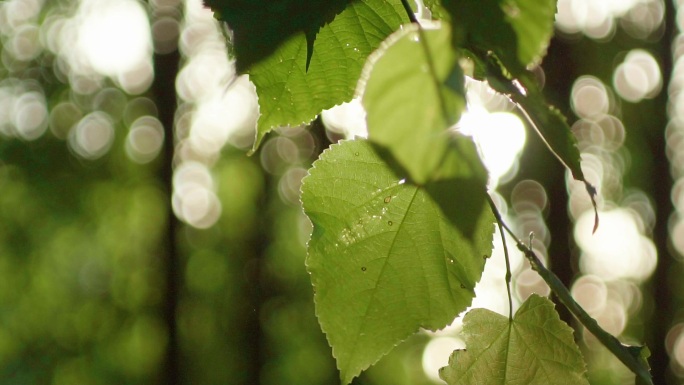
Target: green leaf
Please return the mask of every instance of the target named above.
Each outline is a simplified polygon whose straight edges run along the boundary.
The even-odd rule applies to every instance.
[[[387,149],[403,168],[407,170],[412,180],[419,184],[423,184],[432,178],[450,147],[448,127],[456,123],[465,106],[463,83],[463,74],[457,61],[458,57],[450,45],[451,36],[449,26],[445,23],[442,28],[419,32],[415,26],[407,27],[391,36],[378,53],[379,57],[369,61],[365,72],[369,73],[362,100],[367,113],[369,137],[373,142]]]
[[[574,341],[572,329],[560,319],[551,300],[533,294],[523,304],[516,313],[513,320],[486,309],[475,309],[466,314],[463,327],[467,350],[456,350],[450,358],[448,366],[440,369],[440,377],[450,385],[495,385],[514,384],[537,385],[589,385],[585,375],[586,367],[580,351]]]
[[[530,90],[527,95],[518,95],[513,97],[513,100],[521,106],[528,116],[537,131],[549,148],[556,156],[571,172],[574,178],[585,182],[585,178],[581,168],[581,159],[579,150],[577,147],[577,141],[568,124],[566,119],[559,110],[552,106],[546,104],[545,100],[541,94]]]
[[[272,54],[285,41],[292,36],[303,32],[312,43],[318,30],[333,19],[335,15],[343,11],[351,0],[268,0],[264,1],[248,0],[204,0],[205,4],[213,9],[217,19],[227,22],[232,32],[231,42],[236,56],[236,71],[242,75],[249,67]]]
[[[557,0],[441,0],[444,6],[450,14],[454,25],[454,42],[456,46],[487,52],[493,52],[515,76],[529,66],[538,64],[545,53],[553,33],[553,26]]]
[[[550,40],[553,36],[553,32],[557,0],[502,0],[501,6],[506,16],[506,21],[511,24],[516,34],[518,40],[517,55],[520,62],[528,67],[539,64],[542,58],[546,53]]]
[[[382,160],[369,142],[360,140],[340,142],[324,152],[314,164],[302,186],[302,200],[305,212],[313,223],[313,231],[308,246],[307,266],[315,291],[316,314],[336,357],[342,380],[345,385],[403,340],[421,328],[436,330],[447,325],[470,304],[474,294],[473,288],[480,278],[485,262],[484,256],[491,252],[494,219],[486,204],[484,187],[486,182],[479,163],[477,170],[469,166],[477,157],[470,139],[461,137],[457,142],[473,159],[464,159],[455,149],[447,158],[439,180],[420,187],[404,180],[405,176]]]
[[[358,0],[349,4],[346,9],[335,17],[333,21],[321,28],[314,43],[314,52],[307,72],[307,39],[303,33],[294,35],[284,42],[276,52],[250,69],[250,80],[255,84],[258,97],[261,115],[258,122],[255,150],[267,132],[281,126],[294,126],[310,122],[323,110],[352,99],[363,66],[368,56],[378,47],[385,38],[398,29],[401,24],[408,21],[406,14],[399,0]]]

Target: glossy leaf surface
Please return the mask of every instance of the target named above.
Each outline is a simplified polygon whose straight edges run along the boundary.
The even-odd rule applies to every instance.
[[[470,304],[474,294],[473,289],[480,276],[492,247],[493,217],[485,202],[483,174],[467,165],[472,159],[461,159],[455,150],[443,170],[442,179],[419,187],[408,182],[380,157],[367,141],[344,141],[325,151],[304,180],[302,194],[304,209],[314,225],[309,245],[307,264],[315,290],[316,311],[322,328],[326,334],[345,384],[375,362],[400,342],[421,328],[435,330],[445,326]],[[461,138],[459,144],[472,149],[471,156],[478,156],[468,138]]]

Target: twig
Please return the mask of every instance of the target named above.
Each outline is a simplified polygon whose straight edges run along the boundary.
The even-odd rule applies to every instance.
[[[587,329],[626,366],[634,373],[643,384],[654,385],[648,368],[639,360],[642,350],[648,348],[642,347],[637,347],[624,345],[616,338],[599,326],[596,320],[589,315],[572,297],[569,291],[556,275],[545,267],[535,252],[525,245],[504,222],[499,222],[515,241],[519,250],[523,253],[530,263],[533,269],[541,276],[561,302],[580,322]]]
[[[419,25],[419,23],[410,5],[407,0],[402,0],[402,4],[407,14],[409,19],[411,22]]]
[[[512,275],[510,265],[510,261],[509,254],[505,237],[504,226],[505,225],[497,208],[494,202],[489,194],[485,193],[492,212],[495,216],[501,237],[504,250],[505,261],[506,265],[506,274],[505,278],[508,297],[509,307],[509,321],[512,322],[513,318],[512,308],[513,309],[512,303],[511,284]]]

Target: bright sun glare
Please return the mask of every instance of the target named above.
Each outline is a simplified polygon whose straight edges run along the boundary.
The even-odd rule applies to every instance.
[[[132,0],[119,0],[115,1],[101,0],[82,0],[77,18],[81,20],[77,45],[82,54],[86,56],[94,70],[104,75],[115,77],[121,74],[132,71],[141,66],[150,55],[152,50],[148,17],[140,2]]]
[[[524,124],[517,115],[507,112],[489,112],[480,106],[471,106],[467,112],[463,115],[459,124],[459,131],[472,137],[478,146],[482,160],[489,172],[489,187],[495,187],[502,181],[509,179],[517,173],[517,161],[525,143],[526,135]]]

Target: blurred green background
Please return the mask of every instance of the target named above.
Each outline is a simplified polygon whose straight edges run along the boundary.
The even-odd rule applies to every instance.
[[[0,384],[88,385],[93,384],[281,384],[318,385],[340,383],[331,351],[315,319],[312,288],[304,265],[310,225],[299,207],[300,180],[321,151],[341,137],[363,134],[363,117],[356,102],[327,111],[309,126],[277,129],[254,156],[248,157],[258,110],[255,92],[247,77],[236,77],[226,51],[225,32],[198,0],[0,0]],[[653,371],[657,384],[684,384],[684,268],[684,181],[684,98],[679,97],[684,78],[679,60],[684,40],[679,34],[684,18],[676,3],[662,0],[560,0],[556,34],[542,66],[534,69],[550,101],[567,115],[579,140],[587,176],[599,189],[602,226],[594,237],[588,236],[592,214],[585,192],[573,182],[536,136],[522,132],[522,122],[509,102],[490,93],[482,83],[469,82],[469,119],[461,125],[473,126],[493,176],[489,186],[502,211],[523,236],[534,232],[533,245],[594,317],[607,329],[629,343],[647,342],[653,354]],[[458,320],[446,331],[418,333],[356,380],[354,384],[434,384],[450,350],[462,346]],[[579,328],[577,336],[588,359],[592,384],[631,384],[634,377]],[[491,262],[474,305],[506,311],[501,266]],[[515,264],[517,304],[532,292],[547,293],[547,288],[518,256]],[[561,308],[563,319],[575,323]]]

